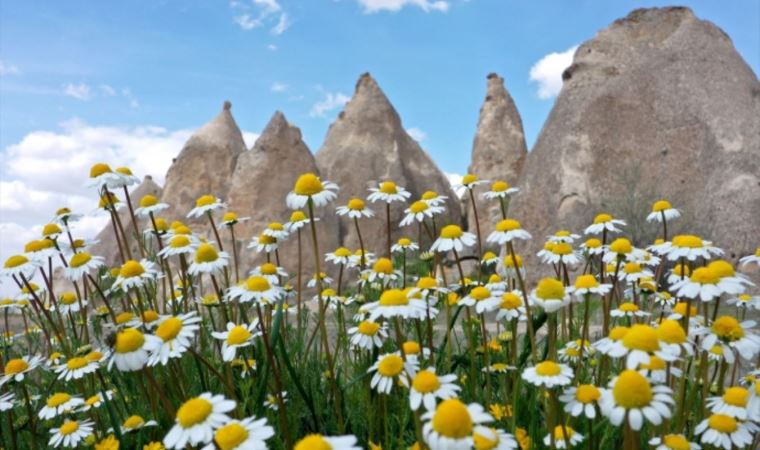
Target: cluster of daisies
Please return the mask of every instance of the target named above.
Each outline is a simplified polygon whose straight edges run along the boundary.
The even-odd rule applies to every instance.
[[[642,444],[660,450],[757,448],[760,425],[760,337],[751,318],[760,307],[754,283],[725,258],[723,250],[697,235],[668,235],[668,228],[681,214],[665,199],[655,202],[647,218],[663,237],[641,248],[625,236],[626,222],[604,212],[579,233],[562,230],[549,236],[534,259],[544,266],[530,273],[524,265],[529,255],[517,253],[534,237],[509,212],[510,199],[520,191],[502,180],[486,181],[468,173],[459,186],[478,220],[477,203],[498,205],[502,218],[467,230],[448,221],[446,196],[428,190],[418,197],[390,180],[336,207],[339,187],[310,173],[300,176],[284,200],[292,212],[287,221],[268,223],[246,246],[259,263],[245,272],[238,225],[246,221],[214,195],[201,195],[182,220],[169,221],[162,215],[174,210],[151,194],[132,200],[129,188],[139,181],[129,170],[96,163],[87,182],[101,196],[96,212],[110,216],[118,255],[92,255],[96,241],[73,238],[73,225],[82,217],[63,207],[23,251],[6,259],[0,278],[18,288],[18,296],[0,300],[4,328],[0,396],[4,448],[65,447],[232,450],[275,448],[348,450],[411,447],[417,449],[640,448]],[[357,234],[360,248],[319,249],[319,216],[333,213]],[[386,222],[385,248],[365,248],[361,227],[371,220]],[[760,249],[739,261],[740,267],[760,266]],[[298,260],[283,259],[282,247],[298,245]],[[308,421],[294,415],[293,408],[308,412]],[[326,403],[312,405],[316,395]]]

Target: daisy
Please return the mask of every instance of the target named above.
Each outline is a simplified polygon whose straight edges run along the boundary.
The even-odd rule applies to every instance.
[[[140,217],[149,217],[151,213],[156,214],[168,208],[169,206],[168,204],[159,202],[158,198],[149,194],[142,197],[139,203],[139,207],[135,209],[135,214]]]
[[[278,411],[279,407],[279,403],[276,395],[272,394],[268,394],[264,402],[264,406],[269,409],[274,411]],[[280,394],[283,403],[287,403],[287,392],[283,390]]]
[[[64,392],[57,392],[47,398],[45,406],[39,411],[38,416],[40,419],[47,420],[52,419],[59,415],[70,412],[77,407],[85,403],[81,397],[76,397]]]
[[[296,232],[305,226],[310,220],[303,211],[298,210],[291,212],[290,220],[285,223],[285,227],[288,231],[290,233]],[[320,219],[316,218],[313,220],[317,221]]]
[[[747,285],[754,285],[745,275],[736,273],[732,265],[728,262],[724,260],[716,260],[709,263],[707,267],[711,269],[719,278],[718,286],[724,293],[733,294],[739,294],[745,291]]]
[[[350,258],[348,267],[361,267],[363,262],[366,265],[370,265],[374,263],[375,257],[374,253],[366,251],[367,250],[357,249],[354,254]]]
[[[680,434],[667,434],[663,438],[657,437],[653,438],[648,442],[650,446],[655,447],[655,450],[701,450],[701,446],[695,443],[689,442],[685,436]]]
[[[477,239],[475,235],[468,232],[464,232],[458,225],[447,225],[441,229],[440,236],[431,246],[430,251],[433,252],[445,253],[452,250],[460,252],[466,247],[470,247],[475,245]]]
[[[707,398],[706,404],[712,413],[726,415],[737,419],[744,420],[748,420],[748,410],[750,395],[750,391],[742,387],[728,387],[721,396]]]
[[[225,227],[232,227],[237,224],[243,222],[250,220],[250,217],[238,217],[237,213],[232,211],[228,211],[224,213],[219,225],[218,226],[219,230]]]
[[[656,383],[663,384],[667,383],[668,378],[668,370],[666,362],[656,356],[650,356],[650,362],[646,364],[639,364],[638,371],[640,374],[646,376],[651,382]],[[672,376],[679,377],[682,375],[682,371],[677,367],[670,367],[670,373]]]
[[[394,270],[392,261],[388,258],[380,258],[373,264],[372,268],[363,272],[367,277],[367,281],[371,283],[377,282],[382,283],[387,283],[400,277],[401,275],[398,271]]]
[[[580,245],[580,248],[586,253],[591,256],[598,255],[604,253],[605,247],[599,239],[594,238],[590,238]]]
[[[641,317],[645,317],[649,316],[649,312],[644,311],[640,310],[638,306],[631,302],[624,302],[619,305],[619,307],[610,311],[610,316],[618,318],[626,317],[631,318]]]
[[[23,255],[14,255],[8,258],[7,258],[2,269],[0,269],[0,277],[7,277],[24,276],[28,278],[38,267],[38,263],[29,259]]]
[[[626,222],[618,219],[614,219],[612,215],[605,213],[597,215],[593,220],[593,224],[585,229],[585,234],[592,234],[596,235],[601,234],[605,231],[610,232],[618,232],[622,231],[616,227],[621,226],[626,226]]]
[[[228,265],[228,261],[229,257],[226,251],[217,252],[213,245],[209,243],[202,243],[196,250],[194,260],[189,267],[188,272],[191,275],[197,275],[205,273],[209,273],[209,274],[220,271]]]
[[[316,449],[333,450],[361,450],[361,447],[357,446],[357,439],[354,435],[349,435],[330,437],[319,434],[310,434],[298,441],[293,450],[312,450]]]
[[[198,241],[190,235],[180,234],[175,234],[169,238],[168,245],[158,252],[158,255],[163,258],[167,258],[178,255],[184,255],[188,256],[195,254]]]
[[[127,328],[116,332],[113,342],[113,352],[108,363],[108,369],[111,370],[115,364],[118,370],[127,372],[141,370],[146,364],[150,358],[150,354],[148,348],[154,348],[159,344],[160,338],[150,335],[144,334],[134,328]]]
[[[575,387],[569,387],[559,396],[559,400],[564,404],[564,411],[574,417],[578,417],[582,414],[589,419],[594,419],[596,416],[596,407],[601,400],[603,389],[600,389],[593,385],[589,384],[585,384]]]
[[[364,320],[355,327],[350,328],[348,331],[350,338],[350,342],[352,346],[367,350],[371,350],[376,347],[378,348],[382,347],[384,341],[388,335],[385,325],[381,325],[375,322],[367,320]]]
[[[439,376],[435,372],[434,366],[417,372],[412,365],[407,365],[408,378],[402,377],[400,382],[410,389],[409,396],[410,407],[413,411],[417,411],[423,404],[427,411],[433,411],[436,406],[437,399],[444,400],[456,397],[461,388],[454,383],[457,379],[457,375],[453,374]]]
[[[154,270],[155,265],[149,261],[145,259],[138,261],[134,260],[128,260],[120,267],[118,275],[112,286],[126,292],[133,288],[138,289],[142,288],[146,282],[154,279],[158,273]]]
[[[380,393],[389,394],[396,381],[403,377],[404,367],[404,361],[399,352],[381,354],[377,360],[367,371],[367,373],[375,373],[372,377],[370,385],[371,389],[375,389]]]
[[[577,277],[571,290],[574,295],[580,299],[588,295],[604,296],[611,290],[612,286],[609,284],[600,284],[594,275],[585,274]]]
[[[584,437],[580,434],[576,432],[568,425],[563,426],[559,425],[554,428],[553,434],[554,434],[555,447],[561,449],[573,447],[583,441]],[[552,438],[551,434],[547,434],[543,441],[545,446],[550,446]],[[569,442],[566,442],[566,437]]]
[[[320,280],[322,285],[328,285],[332,283],[333,279],[323,272],[320,272],[317,276],[316,272],[312,277],[307,283],[307,287],[312,288],[316,288]]]
[[[269,253],[273,252],[278,249],[279,246],[278,239],[272,236],[266,234],[262,232],[257,236],[252,239],[247,248],[251,249],[255,249],[258,253]]]
[[[696,306],[691,306],[686,302],[678,302],[672,307],[670,315],[666,318],[673,320],[680,320],[688,314],[691,319],[699,319],[700,322],[702,322],[702,318],[698,314],[698,310]]]
[[[505,374],[511,371],[516,369],[516,367],[509,365],[505,363],[492,363],[491,365],[482,369],[483,373],[484,372],[495,374]]]
[[[11,392],[4,394],[0,395],[0,412],[11,410],[14,406],[15,394]]]
[[[44,264],[51,257],[55,256],[57,252],[54,241],[50,239],[45,238],[38,240],[33,240],[27,243],[24,248],[24,256],[40,265]]]
[[[641,364],[649,364],[651,355],[654,355],[666,361],[673,361],[677,358],[672,354],[664,350],[659,341],[657,332],[652,326],[641,324],[635,324],[630,327],[622,338],[614,344],[607,354],[614,358],[626,358],[626,369],[635,369]]]
[[[625,238],[617,238],[608,246],[608,252],[604,254],[603,261],[607,263],[636,262],[644,258],[646,251],[637,248],[633,246],[629,239]]]
[[[526,311],[524,305],[523,306],[522,293],[518,290],[508,292],[501,294],[498,310],[495,318],[497,322],[503,320],[511,320],[516,319],[525,320]]]
[[[272,283],[265,277],[257,275],[252,275],[243,283],[232,287],[228,290],[227,297],[230,300],[237,300],[242,303],[247,303],[253,301],[267,303],[276,303],[278,299],[284,295],[284,289]]]
[[[700,443],[707,444],[727,450],[734,448],[743,448],[749,445],[753,442],[754,434],[759,428],[750,422],[740,422],[730,416],[721,414],[713,414],[702,422],[694,429],[695,435],[701,435]]]
[[[325,254],[325,262],[331,262],[336,265],[348,265],[351,260],[351,256],[354,254],[347,248],[343,247],[338,247],[334,252]]]
[[[665,319],[660,322],[657,327],[657,336],[664,351],[677,356],[684,354],[691,356],[694,354],[693,347],[689,341],[685,331],[678,321],[669,319]]]
[[[424,440],[431,450],[470,450],[474,444],[473,432],[476,426],[493,421],[493,417],[485,411],[481,405],[474,403],[467,405],[457,398],[443,400],[434,410],[430,410],[421,417],[424,422],[423,431]]]
[[[47,445],[58,448],[60,446],[74,448],[78,447],[80,442],[87,438],[93,431],[94,422],[90,420],[81,421],[71,420],[67,420],[58,428],[54,428],[50,429],[51,437]]]
[[[479,286],[472,289],[469,294],[460,300],[459,304],[466,306],[475,306],[476,312],[480,314],[496,310],[502,302],[501,292],[492,292],[485,287]]]
[[[250,271],[250,275],[255,276],[259,276],[264,278],[271,284],[279,284],[281,278],[287,278],[288,274],[285,269],[276,265],[272,263],[264,263]]]
[[[490,191],[484,193],[483,196],[484,198],[489,200],[496,199],[504,199],[520,191],[518,188],[510,187],[509,183],[505,181],[499,180],[495,180],[491,185]]]
[[[474,428],[473,435],[473,448],[480,450],[514,450],[519,448],[516,440],[514,436],[502,430],[479,425]]]
[[[634,370],[625,370],[609,383],[609,389],[603,392],[600,406],[602,412],[614,426],[619,426],[626,417],[632,430],[637,431],[641,429],[644,419],[654,425],[662,423],[663,418],[668,419],[672,416],[671,407],[675,403],[672,390],[668,387],[663,385],[652,386],[645,376]]]
[[[100,191],[104,187],[108,187],[109,184],[117,183],[120,178],[118,174],[114,172],[108,164],[102,163],[97,163],[90,167],[89,179],[86,183],[86,187],[93,187]]]
[[[544,253],[543,260],[544,263],[558,264],[563,263],[567,265],[574,265],[579,263],[580,259],[573,250],[571,245],[565,242],[552,243],[553,244],[548,252]]]
[[[595,351],[590,342],[586,340],[583,346],[583,354],[581,355],[581,339],[576,339],[578,340],[568,342],[563,348],[558,351],[561,362],[568,362],[577,363],[581,361],[581,356],[585,359],[593,355]]]
[[[315,207],[321,207],[334,200],[337,196],[338,186],[332,182],[320,180],[318,176],[312,173],[305,173],[298,178],[292,191],[287,195],[286,200],[287,206],[292,209],[297,210],[302,208],[307,205],[308,201],[311,200]]]
[[[728,300],[726,304],[734,305],[738,308],[754,309],[756,310],[760,309],[760,296],[752,296],[748,294],[741,294]]]
[[[378,301],[364,305],[365,309],[370,314],[369,320],[374,321],[379,317],[387,318],[400,317],[407,319],[421,319],[426,317],[428,308],[437,314],[437,310],[429,307],[425,301],[414,298],[409,298],[404,291],[397,289],[390,289],[383,292]]]
[[[270,222],[267,226],[262,233],[263,234],[279,241],[283,241],[287,238],[289,234],[284,225],[278,222]]]
[[[145,347],[151,354],[148,365],[153,366],[158,364],[167,365],[169,358],[179,358],[191,346],[195,334],[200,328],[199,324],[201,317],[197,316],[195,310],[178,316],[167,316],[160,320],[153,334],[160,339],[152,339]]]
[[[696,330],[694,334],[703,336],[701,343],[703,349],[708,350],[715,345],[719,345],[723,347],[724,351],[724,357],[728,363],[734,363],[734,350],[744,359],[750,361],[760,350],[760,337],[751,328],[755,326],[755,321],[745,321],[740,323],[737,319],[731,316],[726,315],[717,318],[709,328],[703,327]]]
[[[122,188],[127,187],[138,184],[141,182],[140,178],[134,175],[131,170],[127,167],[117,167],[114,171],[118,178],[114,181],[110,183],[108,187],[114,189]]]
[[[212,195],[204,195],[197,198],[195,206],[187,215],[188,218],[198,218],[217,210],[222,209],[227,207],[226,203],[222,202],[222,200]]]
[[[232,450],[266,450],[267,446],[265,441],[274,436],[274,429],[267,424],[266,418],[256,419],[256,417],[249,417],[240,421],[236,420],[232,420],[220,427],[215,431],[213,443],[207,445],[201,450],[213,450],[217,449]]]
[[[417,281],[416,286],[410,289],[408,293],[409,296],[415,298],[420,294],[424,299],[432,295],[434,296],[438,294],[446,294],[450,291],[446,287],[439,285],[441,284],[441,280],[431,277],[420,277]],[[436,299],[432,299],[434,302]]]
[[[85,252],[80,252],[72,255],[68,263],[68,267],[64,267],[64,276],[71,281],[76,281],[81,279],[85,275],[94,270],[96,270],[104,264],[104,258],[97,256],[93,256],[89,253]]]
[[[519,221],[512,219],[505,219],[500,221],[496,224],[495,229],[487,238],[487,242],[502,245],[515,239],[526,240],[532,239],[530,233],[522,229]]]
[[[26,355],[21,358],[11,359],[7,360],[2,377],[0,377],[0,386],[1,386],[10,381],[20,382],[24,380],[25,375],[37,368],[44,360],[41,356],[33,355],[35,356]]]
[[[84,217],[82,214],[76,214],[72,212],[69,208],[64,207],[58,209],[55,214],[53,221],[60,224],[64,226],[68,226],[68,223],[77,221]]]
[[[760,248],[759,246],[756,250],[754,255],[750,255],[742,257],[739,261],[742,266],[754,263],[755,264],[759,266],[760,266]]]
[[[80,311],[80,308],[86,306],[88,303],[88,301],[83,299],[80,304],[75,293],[73,292],[65,292],[61,294],[58,300],[58,310],[63,314],[75,313]],[[52,307],[49,309],[53,310],[56,308]]]
[[[698,298],[705,302],[711,301],[718,297],[722,294],[722,290],[718,285],[720,278],[715,271],[709,267],[699,267],[693,271],[690,277],[679,281],[673,284],[670,289],[677,297]]]
[[[489,183],[489,180],[482,180],[476,175],[470,173],[466,173],[462,178],[461,183],[453,186],[454,190],[458,192],[465,190],[463,189],[471,190],[477,186],[483,184]]]
[[[724,253],[722,250],[712,245],[712,242],[704,240],[697,236],[693,235],[678,235],[672,238],[670,247],[667,252],[667,258],[671,261],[676,261],[685,258],[686,260],[693,261],[700,257],[706,260],[710,259],[714,256],[719,256]]]
[[[505,277],[509,277],[516,278],[519,271],[520,276],[525,276],[525,271],[522,257],[518,254],[514,254],[514,259],[512,254],[507,254],[500,262],[497,268],[497,272],[501,273]]]
[[[404,210],[405,215],[400,224],[400,226],[407,226],[416,223],[422,223],[427,218],[431,218],[438,214],[443,213],[444,208],[440,206],[434,206],[422,200],[418,200],[411,204],[410,207]]]
[[[449,196],[441,195],[434,191],[427,191],[421,196],[421,200],[427,203],[431,206],[439,206],[444,205]]]
[[[104,402],[104,396],[100,392],[86,399],[84,404],[80,407],[80,412],[85,412],[91,409],[100,407]],[[114,394],[113,390],[106,391],[106,397],[109,401],[113,398]]]
[[[100,197],[98,204],[98,208],[94,212],[117,212],[121,209],[125,207],[124,203],[112,192],[108,192]]]
[[[629,284],[632,283],[636,283],[643,278],[649,278],[653,277],[653,273],[648,270],[642,268],[638,262],[626,262],[619,274],[619,279]]]
[[[651,213],[647,216],[646,221],[651,222],[657,221],[658,222],[671,221],[681,216],[678,209],[673,208],[669,201],[663,200],[659,200],[653,204]]]
[[[222,345],[222,352],[223,360],[227,362],[232,361],[235,357],[237,349],[249,346],[253,344],[253,339],[260,334],[257,329],[258,327],[258,321],[255,320],[248,325],[244,324],[237,325],[232,322],[227,323],[225,332],[211,332],[213,337],[224,341]]]
[[[415,251],[419,249],[419,246],[408,238],[402,236],[391,248],[392,253],[401,253],[411,251]]]
[[[384,181],[376,188],[369,188],[370,194],[367,199],[371,202],[383,201],[389,204],[395,202],[402,202],[411,197],[411,193],[402,187],[398,186],[393,181]]]
[[[543,278],[538,284],[531,294],[531,298],[533,302],[542,308],[548,313],[552,313],[556,312],[561,308],[569,304],[570,298],[565,289],[563,284],[559,280],[552,278]]]
[[[146,427],[151,427],[156,426],[159,424],[154,420],[145,421],[144,418],[138,415],[133,415],[126,418],[120,427],[121,434],[125,434],[136,431]],[[113,432],[113,428],[109,428],[109,432]]]
[[[523,372],[521,377],[525,380],[538,387],[543,386],[550,389],[557,386],[564,386],[570,384],[573,374],[572,368],[564,364],[557,364],[549,359],[534,366],[526,368]]]
[[[251,375],[256,369],[256,360],[251,358],[243,359],[238,358],[231,361],[230,364],[233,367],[240,367],[240,374],[241,378],[245,378]]]
[[[374,216],[374,213],[371,209],[367,208],[364,201],[358,198],[351,198],[345,206],[339,206],[336,210],[336,214],[340,216],[347,216],[352,219],[359,219],[363,217],[370,218]]]
[[[99,362],[90,360],[85,357],[78,356],[70,358],[66,363],[59,365],[55,368],[55,372],[58,373],[58,379],[66,381],[80,379],[90,373],[94,373],[99,367]]]
[[[418,342],[410,340],[406,340],[402,345],[403,350],[407,360],[408,365],[410,365],[416,370],[416,366],[418,362],[420,356],[426,359],[430,357],[431,351],[429,348],[423,348]],[[407,371],[411,373],[411,369],[407,367]]]
[[[176,423],[163,440],[164,445],[169,449],[181,449],[187,445],[196,446],[203,443],[208,443],[214,438],[213,431],[231,420],[226,414],[234,409],[236,405],[234,401],[225,399],[223,395],[214,395],[207,392],[189,400],[181,405],[176,414]]]

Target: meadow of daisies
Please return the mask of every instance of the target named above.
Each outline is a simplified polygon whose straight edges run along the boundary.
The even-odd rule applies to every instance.
[[[114,449],[432,449],[530,449],[555,448],[692,450],[758,448],[760,415],[760,336],[750,319],[760,307],[754,284],[739,270],[760,265],[760,252],[741,259],[737,268],[722,258],[723,250],[695,235],[668,235],[668,224],[679,219],[680,211],[664,200],[654,203],[647,222],[663,237],[643,249],[626,239],[626,221],[601,211],[587,228],[534,237],[509,212],[510,198],[520,192],[503,181],[488,182],[467,174],[462,187],[479,226],[469,231],[445,222],[445,197],[429,191],[419,199],[389,180],[341,205],[335,205],[339,187],[310,173],[299,177],[284,201],[293,212],[286,222],[267,225],[242,251],[265,254],[266,264],[243,268],[237,249],[236,225],[247,219],[227,210],[224,200],[206,194],[186,208],[188,218],[207,222],[201,234],[175,218],[161,216],[168,206],[152,196],[130,199],[128,188],[139,180],[126,169],[96,164],[87,180],[102,214],[110,214],[119,255],[90,254],[93,243],[71,234],[79,214],[61,208],[39,238],[6,260],[0,274],[19,294],[1,301],[3,327],[0,384],[0,447],[7,449],[75,448]],[[334,213],[360,234],[367,222],[398,223],[409,235],[377,248],[323,248],[317,237],[322,218]],[[502,219],[483,236],[474,201],[478,196],[501,207]],[[548,239],[538,255],[525,256],[526,240]],[[277,248],[297,244],[299,258],[285,261]],[[382,213],[393,203],[407,207],[401,218]],[[120,258],[117,267],[106,267],[103,256]],[[315,268],[313,276],[300,274],[304,266]]]

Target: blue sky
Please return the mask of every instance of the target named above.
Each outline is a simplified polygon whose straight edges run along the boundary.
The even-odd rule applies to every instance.
[[[361,73],[371,71],[393,103],[407,126],[446,173],[466,172],[487,73],[494,71],[502,75],[521,113],[529,146],[534,142],[560,88],[559,74],[571,59],[572,48],[636,7],[665,5],[658,1],[377,0],[277,0],[51,1],[25,0],[1,2],[0,19],[0,259],[36,237],[57,208],[65,205],[85,214],[93,210],[97,199],[81,185],[91,164],[102,161],[117,166],[127,164],[140,176],[150,173],[161,183],[166,169],[192,131],[216,115],[225,99],[233,101],[233,113],[250,144],[276,109],[301,128],[308,146],[315,152]],[[760,1],[686,2],[698,16],[716,23],[730,35],[739,51],[757,73],[760,63]],[[77,235],[94,237],[107,218],[88,215],[77,224]],[[532,68],[540,81],[530,81]]]

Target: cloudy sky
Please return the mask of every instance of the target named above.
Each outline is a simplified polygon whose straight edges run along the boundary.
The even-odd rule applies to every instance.
[[[94,208],[95,197],[81,186],[90,164],[101,161],[131,167],[138,175],[151,174],[161,183],[167,166],[192,131],[218,113],[224,99],[232,100],[234,115],[250,144],[276,109],[301,128],[311,150],[318,150],[328,126],[352,93],[359,74],[370,70],[398,110],[408,130],[448,173],[462,173],[467,168],[478,110],[483,99],[486,75],[493,71],[503,75],[522,115],[529,145],[533,143],[561,86],[560,73],[570,63],[575,47],[635,7],[665,4],[657,1],[633,1],[381,0],[221,0],[105,1],[65,0],[2,2],[0,22],[0,259],[34,236],[59,206],[69,206],[87,214]],[[686,2],[700,16],[722,27],[757,74],[760,63],[760,1]],[[90,235],[102,227],[102,218],[88,217],[79,226],[79,234]]]

